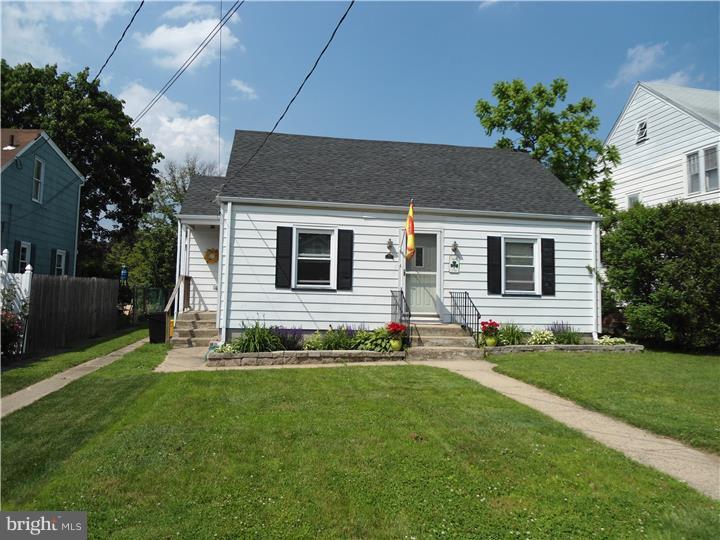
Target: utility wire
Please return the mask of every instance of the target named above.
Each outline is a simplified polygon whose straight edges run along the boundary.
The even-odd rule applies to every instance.
[[[217,164],[218,172],[221,168],[221,133],[222,111],[222,33],[221,31],[218,38],[219,40],[218,79],[218,159]],[[222,20],[223,6],[223,0],[219,0],[219,7],[220,21]]]
[[[133,23],[138,13],[144,5],[145,1],[146,0],[142,0],[132,16],[129,22],[126,26],[111,52],[107,58],[97,74],[93,80],[93,83],[98,80],[101,74],[116,51],[118,47],[124,38],[128,30]]]
[[[235,13],[245,2],[245,0],[240,1],[236,1],[211,31],[165,84],[135,118],[132,124],[132,128],[137,124],[190,66],[197,58],[217,34],[232,17]]]
[[[316,59],[312,67],[305,77],[295,93],[274,125],[271,131],[267,133],[260,145],[243,165],[237,170],[235,174],[240,172],[251,162],[264,146],[270,137],[275,131],[280,123],[284,118],[295,100],[298,96],[306,83],[312,75],[319,63],[321,59],[333,40],[340,27],[343,23],[349,12],[355,3],[355,0],[351,0],[347,8],[339,20],[326,44]],[[223,185],[220,191],[222,191]]]

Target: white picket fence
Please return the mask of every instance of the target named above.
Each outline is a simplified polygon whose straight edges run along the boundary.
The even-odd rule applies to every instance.
[[[28,305],[30,300],[33,269],[31,265],[27,265],[24,273],[8,273],[9,261],[9,253],[7,249],[3,249],[0,261],[0,291],[8,287],[14,287],[16,291],[15,299],[12,306],[1,306],[5,309],[11,310],[15,313],[20,314],[23,304]]]

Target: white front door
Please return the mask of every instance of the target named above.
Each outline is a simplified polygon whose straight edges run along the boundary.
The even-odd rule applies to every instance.
[[[405,279],[407,301],[412,314],[417,315],[424,314],[433,315],[437,314],[436,300],[437,292],[437,234],[415,234],[416,251],[414,256],[406,262]]]

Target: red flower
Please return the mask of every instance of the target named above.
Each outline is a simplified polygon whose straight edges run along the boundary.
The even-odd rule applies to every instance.
[[[395,335],[404,333],[406,330],[406,326],[400,323],[394,322],[389,322],[386,327],[389,333]]]
[[[492,320],[486,321],[481,321],[481,328],[483,335],[488,336],[495,336],[498,332],[500,324],[495,321],[491,319]]]

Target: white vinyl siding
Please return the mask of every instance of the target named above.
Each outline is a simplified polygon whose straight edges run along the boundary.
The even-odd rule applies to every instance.
[[[190,307],[195,310],[202,311],[213,311],[217,309],[218,286],[218,272],[219,262],[210,265],[203,256],[208,249],[218,249],[219,233],[217,225],[213,229],[208,225],[193,225],[189,230],[189,239],[187,269],[188,274],[192,279],[190,294]]]
[[[262,321],[266,324],[315,330],[345,324],[374,328],[388,323],[391,315],[390,291],[401,288],[403,277],[400,259],[386,259],[388,237],[397,246],[401,245],[405,214],[397,213],[232,204],[232,216],[226,216],[222,252],[229,257],[228,328],[235,331],[254,321]],[[441,319],[448,321],[450,314],[450,291],[468,291],[484,318],[516,322],[527,329],[544,326],[561,319],[588,333],[593,331],[593,277],[586,268],[593,263],[591,224],[587,222],[425,215],[416,219],[416,233],[437,232],[442,268],[438,269],[437,279],[442,296],[439,305]],[[276,227],[327,229],[350,229],[354,232],[353,290],[331,291],[304,291],[275,288]],[[551,238],[555,240],[556,292],[555,296],[509,297],[487,294],[487,236],[500,236],[510,238]],[[457,242],[460,256],[460,271],[456,274],[448,273],[453,242]],[[537,262],[536,275],[540,272]]]
[[[613,196],[619,208],[626,209],[631,195],[641,193],[643,205],[652,206],[678,199],[684,199],[694,202],[720,202],[720,191],[709,191],[702,187],[698,193],[690,193],[687,155],[696,152],[701,156],[705,148],[717,144],[720,134],[692,116],[662,100],[644,88],[639,87],[627,106],[625,111],[606,143],[616,145],[621,155],[621,163],[613,172],[614,187]],[[648,137],[641,145],[637,141],[637,129],[639,121],[647,121]],[[700,163],[700,184],[704,183],[704,172]]]

